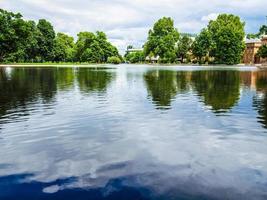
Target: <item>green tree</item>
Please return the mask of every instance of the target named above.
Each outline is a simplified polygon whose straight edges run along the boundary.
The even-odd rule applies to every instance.
[[[248,35],[247,33],[247,37],[246,35],[247,39],[255,39],[259,37],[259,35],[258,34],[250,33]]]
[[[267,25],[262,25],[259,30],[259,35],[266,35],[267,33]]]
[[[200,64],[202,63],[202,58],[208,56],[209,52],[210,51],[212,42],[210,33],[209,32],[207,29],[203,29],[200,33],[196,38],[192,45],[192,52],[193,54],[197,59]]]
[[[63,33],[58,33],[55,39],[54,44],[54,53],[53,51],[54,57],[54,61],[66,61],[70,62],[74,60],[74,46],[75,46],[74,42],[74,38],[67,35]]]
[[[29,32],[29,36],[26,40],[25,49],[25,61],[29,62],[33,62],[37,60],[36,59],[38,55],[38,50],[39,48],[38,43],[37,36],[39,33],[38,29],[37,28],[36,23],[33,21],[28,21]]]
[[[127,54],[126,53],[125,60],[131,63],[141,63],[145,61],[145,56],[143,51],[138,51],[136,52],[131,52]]]
[[[97,32],[96,34],[89,32],[82,32],[78,34],[78,39],[76,43],[76,60],[81,62],[102,63],[107,62],[108,58],[114,56],[121,58],[116,47],[115,47],[109,42],[107,40],[105,33],[101,32]]]
[[[0,62],[21,62],[25,61],[26,54],[25,47],[30,41],[31,32],[33,23],[25,21],[22,19],[22,15],[20,13],[16,14],[0,9]]]
[[[144,50],[145,56],[148,56],[153,54],[155,56],[160,56],[160,62],[167,63],[171,63],[175,62],[176,58],[176,56],[175,47],[177,43],[179,38],[179,34],[177,30],[177,29],[174,28],[174,23],[172,19],[171,18],[163,17],[163,18],[157,21],[154,25],[153,29],[150,30],[148,35],[148,39],[145,45],[144,46]]]
[[[185,35],[181,37],[180,38],[177,45],[177,55],[180,59],[181,57],[181,61],[183,64],[184,59],[188,53],[191,49],[192,43],[193,42],[191,38],[189,36]]]
[[[245,47],[244,39],[245,37],[245,33],[244,29],[245,23],[241,22],[240,17],[230,14],[220,14],[217,19],[213,21],[213,20],[209,22],[208,29],[211,35],[212,39],[212,49],[210,53],[215,59],[215,63],[222,64],[236,64],[240,63]]]
[[[122,62],[120,58],[116,56],[112,56],[108,58],[107,62],[111,64],[120,64]]]
[[[37,35],[39,57],[40,61],[52,61],[54,57],[53,52],[54,43],[55,37],[55,32],[53,27],[51,24],[51,23],[44,19],[40,19],[37,25],[38,31],[39,31]]]
[[[107,62],[108,58],[113,56],[118,57],[121,59],[121,56],[120,56],[118,51],[116,47],[111,44],[108,40],[106,34],[103,32],[97,31],[96,34],[96,38],[98,43],[99,43],[101,51],[101,62]]]
[[[267,45],[262,45],[259,49],[257,53],[260,57],[265,58],[267,58]]]

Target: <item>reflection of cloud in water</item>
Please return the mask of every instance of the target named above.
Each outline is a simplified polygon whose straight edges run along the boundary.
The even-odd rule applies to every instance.
[[[257,113],[252,106],[254,92],[247,87],[240,96],[238,103],[231,107],[231,112],[221,116],[215,115],[213,109],[206,109],[204,101],[200,101],[186,75],[188,74],[172,72],[170,85],[175,84],[175,98],[171,101],[169,110],[160,113],[147,99],[148,90],[154,90],[155,85],[150,85],[142,78],[147,71],[142,68],[136,71],[132,69],[117,69],[108,81],[105,87],[100,84],[87,85],[82,78],[86,91],[105,92],[105,102],[98,101],[96,95],[84,95],[75,84],[81,84],[76,81],[70,81],[74,77],[71,71],[62,74],[60,79],[62,84],[56,84],[58,90],[53,107],[53,113],[45,115],[48,111],[34,112],[29,115],[27,120],[22,120],[15,123],[4,123],[2,127],[2,135],[0,157],[0,188],[4,178],[10,182],[9,187],[12,192],[27,192],[26,188],[35,188],[36,194],[47,199],[52,197],[64,199],[78,196],[85,200],[88,196],[99,195],[97,199],[111,198],[114,194],[130,194],[138,199],[152,198],[175,199],[179,198],[246,199],[266,199],[267,159],[266,136],[263,129],[257,122]],[[76,87],[67,87],[69,82],[73,83]],[[204,93],[208,82],[201,88]],[[242,87],[238,82],[238,88]],[[235,86],[233,92],[237,91]]]
[[[59,185],[59,190],[70,188],[82,188],[86,189],[103,188],[113,179],[124,179],[122,186],[143,187],[160,194],[165,194],[185,193],[199,195],[218,195],[213,191],[225,192],[222,194],[237,195],[258,195],[264,192],[263,188],[259,187],[255,190],[255,185],[263,185],[266,178],[266,146],[260,145],[260,138],[252,135],[250,139],[254,138],[254,142],[241,139],[245,136],[233,136],[223,140],[215,133],[221,131],[217,129],[210,129],[200,124],[193,129],[180,124],[166,132],[164,127],[169,126],[168,119],[164,119],[161,123],[155,124],[155,120],[149,120],[140,127],[136,127],[139,121],[142,125],[143,119],[131,122],[127,118],[127,122],[122,125],[111,126],[110,122],[103,119],[103,130],[109,127],[114,131],[101,132],[96,125],[90,125],[90,131],[76,130],[59,133],[53,138],[49,138],[50,133],[55,136],[56,131],[51,128],[38,133],[39,137],[43,135],[40,141],[26,142],[18,142],[21,140],[30,141],[30,135],[13,137],[12,142],[17,143],[16,148],[1,155],[1,163],[12,163],[12,167],[0,170],[2,176],[10,174],[31,172],[35,173],[27,180],[50,183],[56,180],[71,177],[78,177],[73,181]],[[185,127],[184,132],[177,132],[181,127]],[[247,168],[252,165],[255,170]],[[85,124],[86,119],[81,124]],[[89,121],[94,124],[94,120]]]

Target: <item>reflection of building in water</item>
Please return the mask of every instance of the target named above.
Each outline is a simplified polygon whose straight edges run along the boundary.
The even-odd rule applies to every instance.
[[[267,85],[261,83],[264,83],[266,81],[267,84],[267,71],[252,71],[250,72],[241,72],[240,75],[241,80],[243,85],[250,88],[251,89],[255,90],[253,91],[259,91],[257,92],[264,90],[264,91],[266,90],[267,92]]]
[[[241,80],[243,85],[250,88],[251,90],[252,88],[255,92],[256,88],[256,84],[257,76],[258,72],[257,71],[254,71],[250,72],[241,72],[240,75]]]
[[[263,59],[258,56],[257,57],[257,53],[259,49],[262,45],[267,45],[267,35],[266,35],[261,38],[263,39],[259,39],[247,40],[246,43],[246,48],[244,53],[243,62],[246,64],[257,64],[266,62],[266,59]]]

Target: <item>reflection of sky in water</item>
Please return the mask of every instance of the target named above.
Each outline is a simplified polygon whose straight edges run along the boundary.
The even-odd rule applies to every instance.
[[[37,96],[34,101],[29,101],[27,107],[24,105],[16,107],[12,104],[6,114],[0,118],[0,143],[1,147],[0,156],[0,189],[9,187],[9,193],[1,191],[0,199],[7,195],[11,196],[13,190],[17,190],[14,182],[22,188],[26,182],[26,188],[38,191],[29,195],[28,199],[38,194],[54,195],[76,188],[85,189],[87,197],[97,193],[89,193],[95,189],[100,188],[101,197],[111,199],[112,194],[130,188],[136,188],[143,197],[154,199],[192,199],[196,198],[211,199],[267,199],[267,153],[266,131],[258,120],[259,114],[253,105],[253,99],[265,90],[257,91],[243,79],[252,73],[249,68],[241,77],[241,81],[238,86],[240,91],[238,101],[227,112],[219,113],[214,112],[210,105],[206,105],[202,97],[197,92],[193,83],[187,81],[188,86],[184,92],[177,92],[166,109],[156,109],[158,105],[153,99],[149,93],[149,86],[144,77],[152,68],[141,68],[129,67],[107,70],[93,74],[90,70],[84,69],[83,75],[77,75],[79,69],[75,69],[70,80],[65,79],[56,87],[54,96],[50,102],[42,101],[42,96]],[[86,80],[90,76],[90,80],[106,79],[106,86],[99,83],[91,83]],[[12,123],[10,115],[16,115],[16,123]],[[71,197],[62,194],[65,200]],[[162,82],[169,81],[164,76]],[[27,109],[27,116],[22,114]],[[39,188],[33,184],[38,182]],[[59,80],[59,75],[54,79]],[[71,83],[70,87],[66,86]]]

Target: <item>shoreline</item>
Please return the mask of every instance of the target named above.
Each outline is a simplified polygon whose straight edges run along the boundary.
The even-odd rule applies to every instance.
[[[223,67],[230,68],[234,67],[241,68],[249,67],[263,69],[267,69],[267,64],[245,65],[247,64],[227,65],[220,65],[216,64],[212,65],[208,65],[188,64],[160,64],[154,63],[156,64],[144,63],[138,63],[128,64],[124,63],[118,64],[111,64],[107,63],[101,64],[78,64],[72,63],[68,64],[50,63],[52,64],[32,63],[27,63],[25,64],[21,63],[19,64],[0,64],[0,68],[11,67],[91,67],[110,66],[141,66],[160,67]]]

